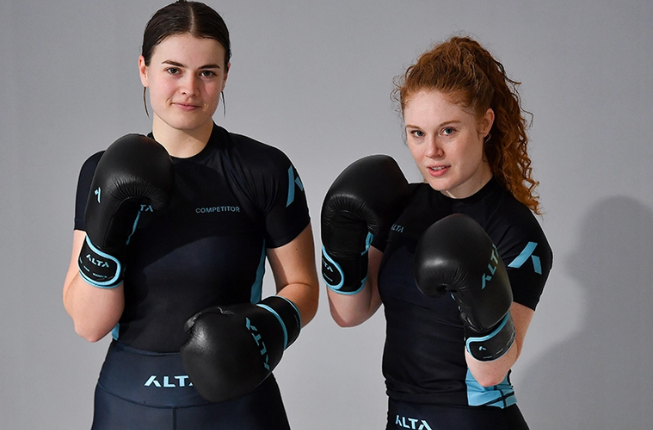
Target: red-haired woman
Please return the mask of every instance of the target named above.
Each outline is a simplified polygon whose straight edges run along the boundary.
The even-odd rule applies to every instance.
[[[408,185],[393,160],[383,156],[367,157],[351,165],[337,178],[326,197],[322,214],[323,276],[328,286],[332,318],[341,326],[355,326],[369,319],[383,304],[388,325],[382,366],[389,398],[388,429],[528,429],[517,405],[509,374],[522,349],[524,339],[552,265],[552,251],[534,214],[541,213],[527,149],[527,125],[517,89],[518,83],[507,78],[503,65],[476,41],[468,37],[453,37],[420,56],[396,81],[395,99],[399,102],[405,126],[407,145],[425,181]]]

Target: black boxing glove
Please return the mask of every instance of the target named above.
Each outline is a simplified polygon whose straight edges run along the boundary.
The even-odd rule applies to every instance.
[[[271,373],[281,360],[284,350],[296,340],[301,329],[301,318],[298,310],[292,302],[280,296],[271,296],[256,304],[246,303],[227,306],[216,306],[197,313],[186,322],[185,327],[189,337],[180,350],[184,366],[195,388],[202,397],[213,402],[218,402],[241,396],[250,392],[260,385]]]
[[[321,215],[321,236],[323,245],[322,260],[322,275],[328,287],[335,292],[343,294],[354,294],[360,291],[364,285],[368,274],[368,250],[374,235],[387,232],[404,207],[409,193],[408,184],[398,165],[391,157],[383,155],[373,155],[361,159],[348,166],[335,180],[326,195],[323,203]]]
[[[431,225],[424,233],[417,247],[415,257],[415,278],[418,288],[427,296],[438,297],[448,292],[452,294],[458,305],[465,330],[466,348],[473,357],[480,361],[492,361],[506,353],[514,341],[515,329],[510,313],[513,296],[507,272],[492,241],[478,223],[466,215],[456,214],[447,217]]]
[[[174,175],[172,162],[165,148],[155,141],[143,135],[129,134],[115,141],[102,155],[95,171],[85,212],[85,224],[86,236],[78,260],[79,271],[83,279],[92,286],[103,288],[113,288],[118,286],[122,281],[124,255],[129,238],[135,228],[141,210],[156,211],[166,206],[170,198]]]

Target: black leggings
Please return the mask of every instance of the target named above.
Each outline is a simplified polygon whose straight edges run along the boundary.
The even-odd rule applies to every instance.
[[[210,403],[199,396],[186,375],[178,354],[160,354],[137,350],[114,341],[111,345],[101,372],[95,394],[95,406],[92,430],[246,430],[290,429],[278,386],[272,374],[257,389],[242,397],[218,403]]]
[[[390,399],[389,401],[387,430],[403,430],[407,429],[420,430],[529,430],[529,428],[516,404],[503,409],[497,407],[483,406],[476,407],[466,406],[457,406],[422,404],[397,401]]]

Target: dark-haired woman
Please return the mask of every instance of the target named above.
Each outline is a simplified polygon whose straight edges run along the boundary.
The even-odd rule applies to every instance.
[[[313,238],[303,185],[294,166],[281,151],[241,135],[230,133],[215,124],[212,118],[226,84],[231,55],[228,29],[219,14],[201,2],[177,1],[157,11],[145,29],[139,65],[141,81],[149,93],[153,122],[150,137],[129,135],[88,159],[82,168],[78,184],[72,256],[63,291],[64,303],[79,336],[94,342],[111,333],[113,337],[96,389],[93,429],[229,429],[289,429],[278,386],[271,371],[283,351],[313,317],[317,309],[318,285],[314,259]],[[263,355],[267,372],[252,382],[259,369],[248,369],[253,342],[262,338],[276,356]],[[266,257],[273,272],[278,294],[263,300],[261,289]],[[227,334],[242,332],[237,339],[224,338],[223,327],[236,327]],[[213,355],[206,359],[194,353],[198,348]],[[183,361],[180,352],[185,346],[189,352]],[[203,377],[213,372],[221,378]]]
[[[527,148],[526,124],[515,82],[508,79],[502,65],[476,41],[467,37],[453,37],[424,54],[397,80],[395,95],[401,107],[408,147],[424,180],[420,183],[407,184],[396,164],[378,156],[361,160],[340,174],[326,198],[322,214],[323,274],[327,284],[332,317],[340,326],[355,326],[369,319],[383,303],[387,325],[383,367],[389,401],[387,429],[527,430],[508,376],[522,349],[524,339],[552,265],[552,254],[545,236],[533,214],[540,214]]]

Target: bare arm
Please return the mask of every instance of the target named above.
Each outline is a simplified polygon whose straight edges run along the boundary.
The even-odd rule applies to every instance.
[[[340,294],[328,288],[328,293],[331,316],[338,325],[342,327],[352,327],[361,324],[367,320],[379,309],[381,302],[378,290],[378,273],[383,254],[380,250],[370,246],[368,257],[369,258],[368,267],[369,272],[367,280],[362,290],[355,294]]]
[[[315,251],[312,231],[310,223],[296,238],[287,244],[277,248],[272,248],[267,250],[268,259],[275,279],[278,295],[286,298],[293,302],[301,314],[302,322],[304,326],[312,320],[317,311],[319,292],[319,286],[315,263]]]
[[[85,236],[85,231],[74,230],[72,252],[69,268],[64,282],[63,293],[64,307],[73,320],[75,332],[88,341],[95,342],[101,339],[113,329],[119,320],[124,308],[124,296],[122,284],[112,289],[103,289],[92,286],[85,282],[79,274],[77,261]]]
[[[515,328],[515,339],[513,344],[509,350],[504,355],[493,361],[479,361],[475,359],[465,350],[465,355],[467,364],[472,374],[479,384],[486,387],[496,385],[504,380],[508,372],[517,360],[521,352],[527,331],[534,314],[533,310],[523,305],[513,302],[510,311]]]

